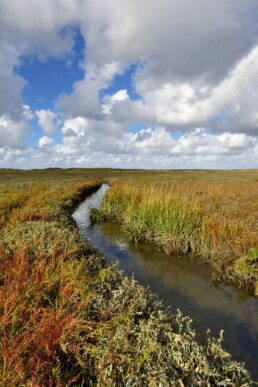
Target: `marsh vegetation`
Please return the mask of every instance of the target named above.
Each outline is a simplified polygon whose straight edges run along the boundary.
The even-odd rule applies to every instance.
[[[234,182],[206,182],[170,181],[138,179],[116,181],[104,196],[100,210],[92,210],[91,217],[96,220],[110,220],[115,219],[122,222],[124,230],[131,240],[153,242],[163,247],[168,254],[183,252],[193,259],[202,259],[209,263],[214,268],[214,280],[224,280],[235,283],[247,289],[253,294],[258,292],[257,284],[258,274],[257,266],[258,252],[258,223],[257,215],[258,205],[257,201],[258,191],[258,185],[256,181]]]
[[[250,385],[250,375],[241,364],[234,362],[221,346],[221,338],[215,339],[208,335],[201,343],[196,337],[190,321],[180,313],[168,315],[162,305],[148,291],[106,264],[105,260],[97,251],[82,240],[71,217],[73,207],[102,184],[99,177],[112,182],[122,175],[121,171],[87,170],[53,170],[45,171],[2,171],[0,175],[0,212],[1,218],[0,247],[0,335],[1,339],[0,354],[0,379],[2,385],[54,386],[79,385],[175,386],[236,385]],[[129,179],[144,172],[128,171],[126,175]]]

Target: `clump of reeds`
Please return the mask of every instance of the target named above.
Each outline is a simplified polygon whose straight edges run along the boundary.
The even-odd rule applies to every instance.
[[[124,181],[113,184],[104,197],[99,211],[94,214],[95,219],[103,220],[116,218],[121,220],[125,231],[131,239],[137,241],[141,240],[154,242],[164,247],[165,251],[171,253],[180,251],[208,261],[216,268],[217,278],[221,278],[235,282],[253,291],[258,275],[257,267],[258,253],[258,236],[256,219],[254,212],[257,201],[254,188],[257,192],[257,185],[252,182],[242,184],[180,183],[169,184],[146,181],[141,182],[137,181],[129,182]]]

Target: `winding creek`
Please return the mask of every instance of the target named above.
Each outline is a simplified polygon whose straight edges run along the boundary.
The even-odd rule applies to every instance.
[[[109,187],[106,183],[99,190],[87,198],[82,204],[78,206],[73,216],[82,234],[83,238],[87,240],[106,256],[110,263],[117,263],[119,269],[123,270],[125,275],[131,276],[134,272],[134,278],[142,285],[148,288],[162,300],[166,307],[171,306],[170,309],[173,314],[178,308],[186,315],[193,319],[193,325],[198,333],[203,336],[209,327],[212,334],[218,337],[220,330],[224,329],[224,348],[231,353],[234,360],[245,362],[247,369],[251,372],[253,379],[258,379],[258,371],[257,367],[258,361],[258,319],[257,300],[251,297],[245,292],[234,287],[221,284],[215,287],[211,282],[211,273],[207,265],[185,258],[167,255],[153,245],[140,243],[136,244],[130,243],[118,224],[107,222],[100,224],[91,225],[89,218],[89,207],[99,207],[104,194]]]

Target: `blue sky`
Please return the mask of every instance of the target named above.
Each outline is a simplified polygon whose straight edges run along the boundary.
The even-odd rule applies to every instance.
[[[52,166],[92,166],[154,168],[252,168],[257,167],[258,149],[257,141],[258,127],[257,109],[258,97],[258,38],[256,24],[258,16],[258,5],[251,0],[247,0],[244,6],[240,0],[229,0],[227,7],[223,0],[214,3],[198,0],[192,6],[187,2],[188,13],[185,13],[186,0],[165,0],[158,6],[154,0],[144,0],[140,5],[134,0],[119,3],[114,0],[80,1],[57,0],[56,4],[48,0],[26,0],[27,3],[2,1],[0,7],[0,58],[2,65],[0,71],[0,167],[42,168]],[[190,21],[186,14],[192,15]]]
[[[72,85],[77,81],[83,79],[84,75],[84,72],[80,65],[84,57],[85,43],[78,27],[75,31],[74,41],[74,45],[71,52],[68,53],[61,58],[50,57],[45,60],[47,61],[41,61],[35,56],[25,57],[20,55],[20,64],[14,70],[14,72],[21,76],[26,80],[27,84],[23,89],[21,93],[25,104],[28,104],[32,110],[43,109],[54,109],[59,93],[65,93],[70,94],[73,90]]]
[[[142,96],[137,93],[135,89],[134,82],[134,77],[136,72],[139,72],[139,68],[142,69],[143,64],[138,63],[140,64],[133,64],[126,68],[122,74],[117,74],[115,75],[111,85],[108,88],[104,89],[100,89],[99,93],[100,101],[102,102],[104,96],[107,95],[112,95],[122,89],[126,89],[131,100],[142,100]]]

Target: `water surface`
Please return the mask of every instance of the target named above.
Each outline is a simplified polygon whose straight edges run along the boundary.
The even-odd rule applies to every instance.
[[[251,297],[244,290],[239,290],[232,286],[226,286],[222,284],[215,286],[211,284],[211,272],[209,266],[195,260],[178,256],[169,256],[159,249],[151,244],[143,243],[134,244],[129,242],[127,237],[123,233],[119,224],[108,222],[101,224],[91,225],[89,218],[89,207],[99,207],[102,198],[109,186],[104,183],[99,190],[87,198],[74,212],[73,217],[82,233],[83,238],[87,240],[106,256],[110,263],[117,263],[119,269],[123,270],[125,275],[132,276],[142,285],[147,287],[162,300],[165,306],[170,306],[171,313],[175,313],[178,308],[186,315],[193,319],[193,326],[202,337],[209,327],[213,335],[218,337],[220,330],[224,329],[224,348],[231,353],[234,360],[245,362],[247,368],[252,374],[252,378],[258,378],[258,319],[257,300]]]

